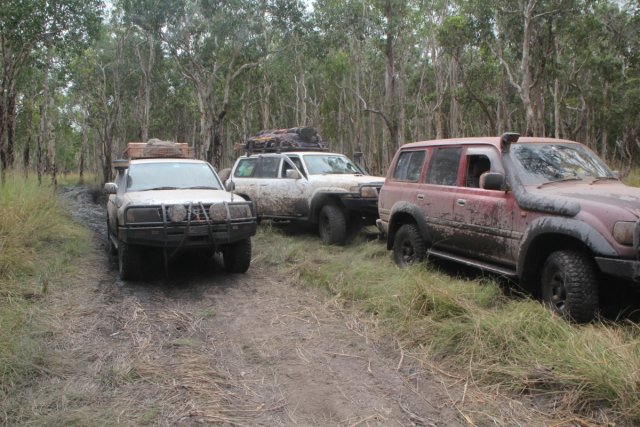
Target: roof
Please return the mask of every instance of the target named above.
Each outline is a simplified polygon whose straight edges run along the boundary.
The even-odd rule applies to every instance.
[[[489,136],[485,137],[477,137],[451,138],[421,141],[404,144],[401,148],[406,149],[428,146],[443,145],[468,145],[485,144],[492,145],[499,149],[501,145],[501,137],[497,136]],[[532,143],[556,143],[579,144],[578,142],[569,140],[543,137],[521,137],[513,144]]]

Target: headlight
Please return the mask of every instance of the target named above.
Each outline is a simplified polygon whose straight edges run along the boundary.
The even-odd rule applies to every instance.
[[[360,193],[363,198],[374,198],[378,197],[378,193],[376,187],[366,186],[364,186],[360,188]]]
[[[229,209],[231,218],[233,219],[248,218],[252,217],[252,214],[251,209],[249,205],[229,205]]]
[[[127,209],[126,214],[126,223],[153,223],[162,222],[162,217],[160,209],[157,207],[142,207],[140,208],[132,207]]]
[[[216,204],[212,204],[209,209],[209,214],[212,221],[225,221],[227,218],[227,210],[224,204],[220,203]]]
[[[618,243],[625,245],[633,246],[633,241],[634,231],[636,223],[634,222],[620,221],[616,222],[613,228],[613,236]]]
[[[169,218],[172,222],[181,222],[185,220],[187,214],[187,210],[185,206],[183,205],[173,205],[168,208],[168,209],[167,213]]]

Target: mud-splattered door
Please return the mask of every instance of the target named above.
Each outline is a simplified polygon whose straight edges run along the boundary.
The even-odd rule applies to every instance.
[[[258,198],[260,205],[260,209],[264,216],[279,218],[300,218],[308,216],[308,199],[306,196],[306,190],[308,183],[307,179],[301,175],[294,165],[285,155],[278,159],[277,166],[275,163],[270,165],[269,169],[275,168],[275,173],[268,177],[261,179],[258,185]],[[273,162],[276,158],[265,158],[260,159],[264,162],[268,160]]]
[[[491,190],[481,188],[481,175],[486,172],[497,172],[504,173],[499,154],[493,147],[470,147],[465,150],[465,155],[463,159],[463,184],[458,189],[453,207],[454,215],[454,221],[458,224],[455,235],[456,246],[462,252],[472,258],[486,260],[510,265],[514,263],[516,242],[513,231],[514,215],[518,212],[518,208],[510,192],[502,190]]]

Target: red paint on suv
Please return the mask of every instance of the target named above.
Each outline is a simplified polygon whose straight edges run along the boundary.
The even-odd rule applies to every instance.
[[[420,261],[428,255],[444,258],[518,279],[523,286],[540,296],[558,314],[582,322],[591,320],[597,312],[599,303],[599,288],[605,275],[639,282],[640,278],[639,246],[640,242],[640,189],[624,185],[594,153],[580,143],[558,139],[527,137],[520,138],[518,134],[507,133],[500,137],[447,139],[412,143],[402,146],[395,155],[380,193],[378,226],[387,237],[387,247],[392,249],[396,263],[402,266]]]

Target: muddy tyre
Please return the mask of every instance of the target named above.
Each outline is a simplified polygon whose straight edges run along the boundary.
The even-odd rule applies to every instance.
[[[323,242],[328,245],[340,245],[345,242],[347,234],[347,224],[345,213],[339,206],[333,205],[324,205],[319,214],[318,231]]]
[[[226,271],[230,273],[245,273],[248,269],[250,265],[252,248],[251,244],[251,240],[247,238],[243,240],[226,245],[223,251],[223,260]]]
[[[597,276],[592,262],[587,256],[581,253],[569,250],[562,250],[551,253],[544,263],[541,275],[541,292],[544,303],[554,312],[562,317],[581,323],[588,322],[594,319],[599,306],[599,302]]]
[[[393,252],[394,260],[398,266],[403,268],[413,264],[419,263],[424,260],[426,253],[426,244],[421,235],[416,225],[412,224],[406,224],[401,226],[395,235],[393,245]]]
[[[112,240],[112,234],[109,226],[109,222],[107,219],[107,223],[106,244],[106,249],[108,254],[111,255],[116,255],[118,251]]]
[[[118,243],[118,265],[120,278],[123,280],[140,280],[142,275],[141,264],[140,250],[138,247],[131,245],[119,240]]]

